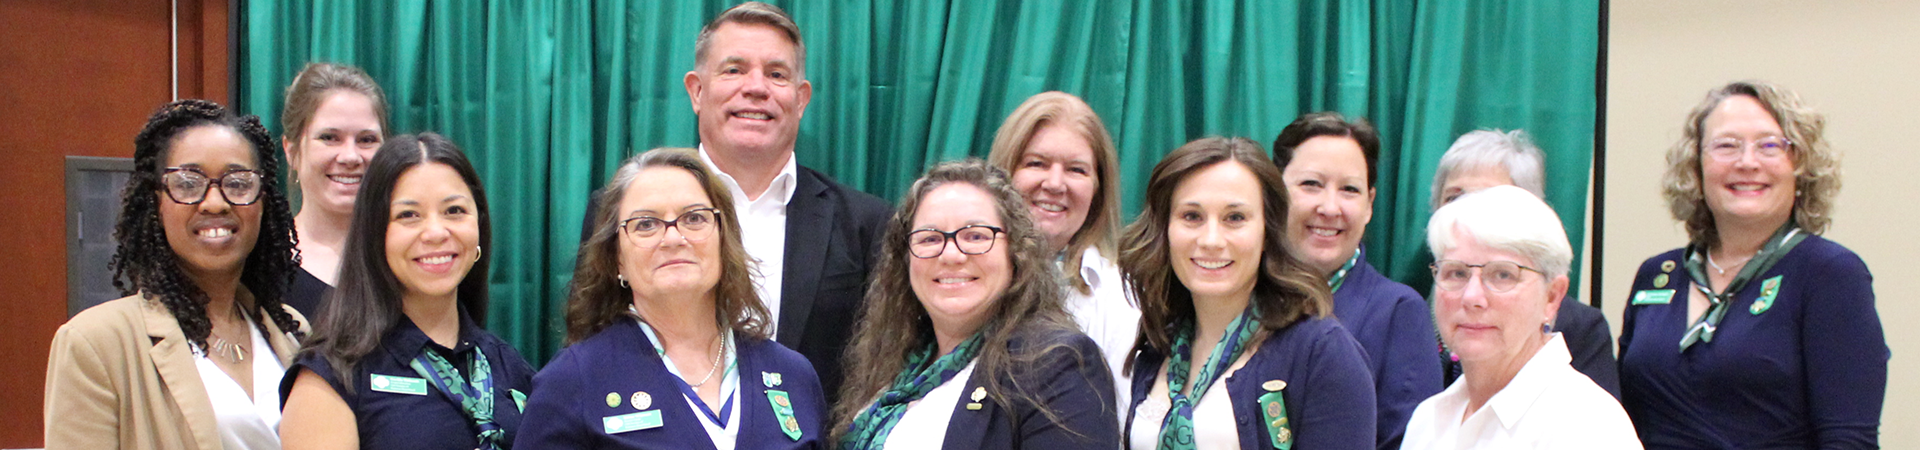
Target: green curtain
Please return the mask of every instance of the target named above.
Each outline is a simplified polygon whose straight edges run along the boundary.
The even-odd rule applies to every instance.
[[[1580,2],[1351,0],[1195,1],[850,0],[774,1],[795,16],[808,47],[807,73],[815,92],[797,144],[799,162],[880,197],[895,200],[926,165],[986,153],[1001,119],[1028,96],[1047,90],[1064,90],[1085,98],[1106,120],[1119,146],[1123,198],[1128,219],[1138,211],[1146,176],[1162,155],[1192,138],[1238,134],[1268,144],[1284,125],[1303,112],[1332,110],[1373,120],[1384,133],[1377,202],[1366,240],[1370,261],[1394,279],[1420,279],[1431,175],[1440,154],[1461,133],[1482,128],[1527,129],[1549,156],[1548,199],[1568,225],[1570,241],[1581,242],[1593,137],[1598,5]],[[237,106],[277,124],[284,87],[305,61],[329,61],[360,65],[381,82],[391,99],[395,132],[438,131],[463,146],[479,168],[493,207],[495,257],[489,328],[519,347],[535,364],[547,360],[559,345],[565,285],[570,276],[587,197],[625,156],[654,147],[697,145],[695,119],[680,79],[692,65],[692,41],[705,22],[735,1],[245,1]]]

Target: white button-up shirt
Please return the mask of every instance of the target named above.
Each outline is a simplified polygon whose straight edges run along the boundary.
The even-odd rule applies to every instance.
[[[753,277],[757,291],[770,314],[769,333],[777,332],[780,317],[786,235],[787,208],[797,188],[797,163],[791,154],[780,173],[758,197],[751,200],[735,178],[718,168],[702,143],[699,152],[700,158],[722,183],[731,195],[735,206],[732,216],[742,228],[742,241],[746,253],[755,260],[756,271]]]
[[[1130,400],[1131,390],[1130,374],[1122,370],[1125,360],[1135,341],[1141,313],[1130,297],[1116,265],[1099,253],[1098,248],[1088,247],[1082,255],[1080,273],[1089,285],[1091,294],[1082,294],[1072,286],[1067,288],[1065,305],[1082,332],[1094,340],[1101,350],[1115,381],[1116,405],[1120,420],[1124,424],[1126,408],[1132,404]]]
[[[1609,449],[1643,449],[1627,414],[1615,399],[1570,365],[1570,354],[1560,333],[1554,333],[1551,338],[1500,391],[1496,393],[1478,410],[1468,415],[1465,409],[1469,400],[1467,389],[1469,379],[1464,377],[1442,392],[1420,403],[1410,418],[1401,449]]]

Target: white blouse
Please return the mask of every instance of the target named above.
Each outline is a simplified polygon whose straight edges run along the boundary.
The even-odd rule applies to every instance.
[[[1069,286],[1064,304],[1082,332],[1094,341],[1101,350],[1114,382],[1117,417],[1124,426],[1126,407],[1132,404],[1130,374],[1122,369],[1136,339],[1141,312],[1132,299],[1115,263],[1101,255],[1096,248],[1087,248],[1083,255],[1080,273],[1091,289],[1091,295],[1083,294]]]
[[[1469,379],[1464,377],[1442,392],[1421,402],[1411,415],[1401,449],[1512,449],[1535,448],[1568,449],[1642,449],[1629,418],[1616,400],[1569,364],[1570,354],[1560,333],[1554,333],[1548,343],[1536,352],[1510,381],[1478,410],[1467,413]]]
[[[889,433],[882,448],[888,449],[917,449],[940,450],[943,446],[952,415],[964,395],[964,390],[975,367],[975,363],[971,362],[946,382],[933,389],[920,399],[909,404],[906,411]]]
[[[249,331],[254,351],[250,353],[252,376],[252,396],[201,351],[194,352],[195,364],[209,397],[217,423],[217,429],[223,449],[232,450],[248,449],[275,450],[282,448],[276,428],[281,420],[279,386],[285,369],[260,331],[249,318],[246,327]]]

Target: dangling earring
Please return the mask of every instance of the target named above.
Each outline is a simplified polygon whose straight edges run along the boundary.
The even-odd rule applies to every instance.
[[[622,288],[630,288],[626,279],[625,281],[624,275],[617,274],[616,277],[618,279],[619,283]]]

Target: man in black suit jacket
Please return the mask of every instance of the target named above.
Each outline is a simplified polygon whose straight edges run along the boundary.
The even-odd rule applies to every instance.
[[[858,315],[891,207],[877,197],[840,184],[828,176],[797,164],[794,151],[799,121],[812,94],[804,69],[805,49],[797,26],[783,10],[763,3],[749,1],[726,10],[703,28],[696,42],[695,68],[683,78],[699,126],[700,154],[733,195],[736,210],[724,214],[740,223],[749,255],[760,261],[755,283],[773,316],[776,341],[809,358],[830,401],[836,396],[842,377],[841,357]],[[591,235],[591,215],[598,205],[591,205],[582,236]]]

